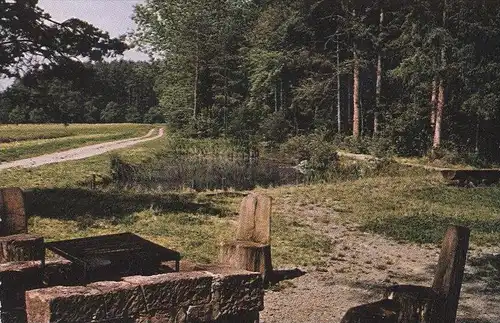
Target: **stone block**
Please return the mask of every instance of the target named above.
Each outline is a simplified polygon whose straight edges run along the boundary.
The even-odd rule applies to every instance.
[[[76,270],[71,261],[63,259],[57,260],[46,261],[44,271],[44,281],[48,287],[59,286],[73,286],[77,285],[81,282],[82,278],[82,272]]]
[[[146,303],[140,286],[121,281],[122,282],[99,282],[91,284],[86,287],[95,289],[100,291],[104,299],[106,311],[105,319],[115,319],[136,316],[147,311]]]
[[[41,262],[13,262],[0,265],[0,307],[2,311],[8,311],[25,307],[25,291],[41,287],[42,283]]]
[[[214,298],[219,305],[218,311],[220,317],[231,316],[237,316],[251,312],[257,312],[263,310],[264,306],[264,294],[263,281],[261,275],[257,273],[253,273],[245,271],[234,271],[230,273],[217,275],[214,285]]]
[[[255,313],[263,309],[264,296],[263,281],[260,274],[246,271],[231,270],[225,267],[215,268],[219,273],[213,273],[214,277],[212,288],[212,297],[210,303],[198,305],[192,304],[187,310],[187,322],[193,323],[202,322],[232,322],[232,318],[240,318],[245,316],[250,313]],[[234,322],[241,322],[236,319]]]
[[[24,309],[20,309],[18,310],[13,310],[6,312],[0,311],[0,322],[5,323],[26,323],[27,319],[26,318],[26,313]]]
[[[97,289],[86,287],[58,287],[49,288],[27,291],[26,294],[26,308],[28,323],[87,323],[106,319],[106,310],[104,298],[101,292]]]
[[[173,273],[151,276],[135,276],[123,278],[123,281],[142,286],[142,288],[147,305],[148,311],[167,310],[178,307],[208,303],[210,301],[212,286],[213,276],[207,273],[201,272],[192,272],[188,273]]]
[[[2,237],[0,237],[0,264],[2,263],[22,261],[35,261],[45,259],[45,250],[43,237],[25,234],[20,234],[18,235],[13,235]]]

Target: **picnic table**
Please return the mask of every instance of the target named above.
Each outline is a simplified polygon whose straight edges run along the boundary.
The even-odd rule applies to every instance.
[[[91,281],[127,275],[143,275],[154,274],[162,261],[175,261],[175,271],[179,271],[179,262],[181,258],[180,253],[174,250],[169,249],[144,239],[139,236],[132,233],[116,234],[83,238],[46,243],[46,249],[71,261],[76,270],[81,271],[83,281]]]

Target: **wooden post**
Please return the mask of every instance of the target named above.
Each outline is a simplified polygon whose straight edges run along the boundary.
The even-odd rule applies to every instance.
[[[458,226],[453,226],[448,229],[443,241],[437,268],[432,286],[434,290],[443,295],[445,299],[443,323],[455,323],[460,294],[469,242],[470,232],[469,228]]]
[[[0,264],[9,262],[30,261],[43,261],[45,257],[45,249],[43,237],[36,236],[32,235],[22,234],[20,235],[13,235],[4,237],[0,237]]]
[[[23,193],[21,189],[17,188],[5,188],[0,190],[0,236],[12,235],[16,234],[27,233],[27,219],[25,211]]]
[[[377,302],[363,305],[349,309],[341,321],[341,323],[399,323],[398,319],[399,307],[398,303],[391,300],[384,300]]]

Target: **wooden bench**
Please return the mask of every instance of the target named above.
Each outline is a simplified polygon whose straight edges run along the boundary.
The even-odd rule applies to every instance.
[[[388,288],[385,294],[385,300],[379,302],[363,305],[349,309],[340,323],[455,323],[456,317],[469,242],[470,230],[464,227],[455,226],[449,228],[443,241],[439,259],[433,282],[432,287],[408,285],[399,285]]]
[[[480,184],[484,184],[489,185],[500,182],[500,169],[461,169],[455,170],[449,169],[447,170],[442,170],[441,173],[444,179],[451,181],[457,181],[460,186],[476,186]]]

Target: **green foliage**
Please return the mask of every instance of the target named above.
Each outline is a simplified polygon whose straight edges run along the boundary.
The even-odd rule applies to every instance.
[[[100,60],[106,56],[121,54],[128,46],[118,39],[109,37],[109,34],[100,30],[87,22],[74,18],[69,19],[63,22],[56,22],[51,19],[50,15],[37,6],[38,1],[18,1],[0,0],[0,11],[2,15],[0,22],[0,65],[0,75],[17,76],[22,75],[28,67],[40,67],[43,58],[51,64],[66,61],[78,56],[88,58],[92,60]],[[40,59],[33,60],[33,55]]]
[[[291,138],[280,146],[281,153],[282,153],[292,159],[297,164],[307,159],[310,169],[320,172],[331,170],[337,169],[339,160],[336,148],[333,144],[327,141],[321,135],[311,135],[305,136],[304,135]]]

